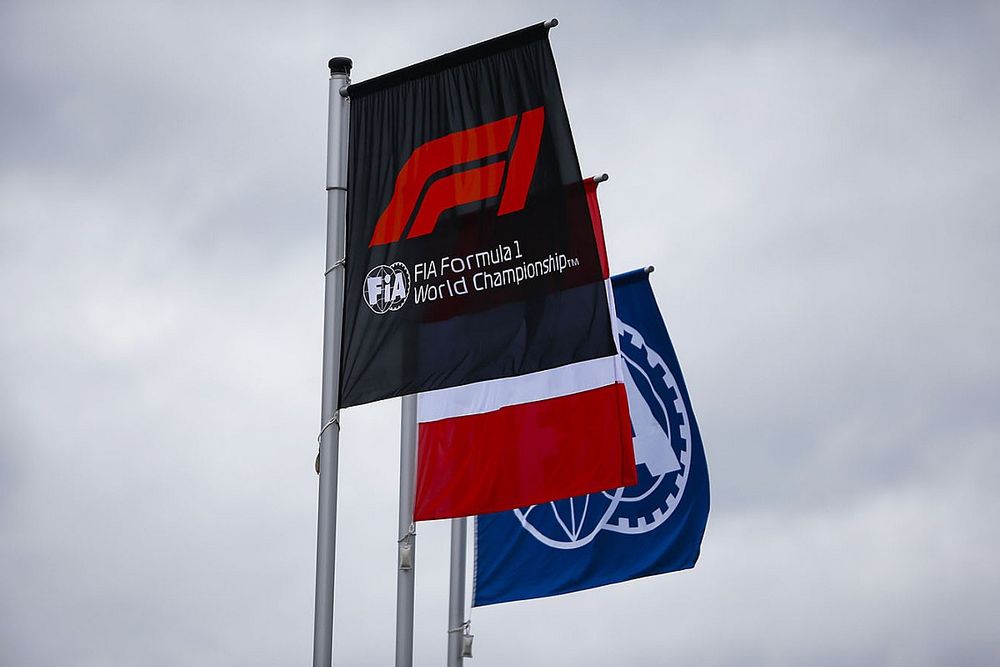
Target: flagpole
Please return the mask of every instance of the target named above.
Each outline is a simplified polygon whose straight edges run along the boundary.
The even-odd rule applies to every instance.
[[[461,667],[463,663],[462,649],[465,630],[465,596],[467,541],[467,517],[451,519],[451,549],[447,660],[447,667]]]
[[[415,394],[402,397],[401,408],[400,478],[399,492],[398,553],[395,667],[412,667],[413,659],[414,580],[415,532],[413,519],[417,434],[417,396]]]
[[[321,417],[321,429],[319,437],[319,493],[313,657],[313,667],[330,667],[332,661],[338,461],[340,428],[338,411],[341,340],[344,300],[344,256],[346,244],[346,205],[349,111],[349,101],[343,93],[348,83],[352,62],[349,58],[338,57],[330,60],[327,172],[326,177],[327,205],[327,229]]]

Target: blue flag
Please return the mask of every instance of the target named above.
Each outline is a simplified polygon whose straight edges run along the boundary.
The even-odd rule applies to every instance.
[[[612,277],[621,355],[629,372],[625,374],[639,482],[633,486],[477,517],[473,606],[556,595],[693,567],[697,560],[709,510],[709,484],[702,443],[681,371],[644,269]]]

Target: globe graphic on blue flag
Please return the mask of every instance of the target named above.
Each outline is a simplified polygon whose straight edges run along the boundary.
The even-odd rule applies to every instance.
[[[686,486],[691,460],[691,443],[689,411],[683,400],[676,380],[661,356],[647,345],[637,330],[618,320],[619,343],[627,371],[625,375],[636,455],[638,482],[632,486],[520,508],[513,511],[523,528],[543,544],[558,549],[576,549],[590,543],[602,531],[630,534],[639,534],[653,530],[669,518],[680,499]]]

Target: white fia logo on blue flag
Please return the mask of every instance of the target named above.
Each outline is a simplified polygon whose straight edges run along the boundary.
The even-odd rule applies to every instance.
[[[619,337],[633,430],[637,467],[637,484],[629,487],[477,517],[473,605],[479,606],[562,594],[647,576],[691,568],[697,562],[709,512],[710,500],[708,472],[699,430],[676,356],[644,269],[611,278],[618,321]]]

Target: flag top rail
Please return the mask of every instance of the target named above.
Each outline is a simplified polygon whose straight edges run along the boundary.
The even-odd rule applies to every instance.
[[[550,29],[558,24],[558,19],[551,19],[527,27],[420,62],[356,83],[348,85],[347,94],[353,97],[363,96],[403,82],[437,73],[452,67],[465,64],[487,55],[530,43],[545,37]]]
[[[616,286],[628,284],[637,280],[654,271],[654,266],[645,266],[647,267],[632,270],[611,276],[612,284]]]

